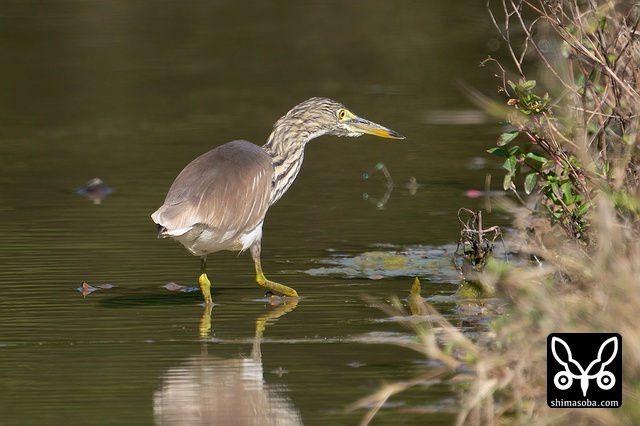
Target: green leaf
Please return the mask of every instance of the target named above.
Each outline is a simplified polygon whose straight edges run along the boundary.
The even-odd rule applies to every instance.
[[[515,155],[521,151],[521,150],[520,146],[516,145],[510,146],[507,150],[508,155],[511,156]]]
[[[527,194],[531,194],[535,187],[537,182],[537,176],[535,173],[531,173],[529,174],[528,174],[525,180],[524,187],[525,193]]]
[[[544,157],[540,155],[530,152],[528,153],[527,153],[525,157],[533,160],[536,161],[543,163],[547,161],[547,158]]]
[[[518,88],[523,92],[532,90],[536,85],[536,81],[534,80],[529,80],[527,81],[521,80],[518,85]]]
[[[575,213],[577,217],[583,216],[586,213],[590,207],[590,203],[586,202],[585,202],[577,209],[576,213]]]
[[[504,168],[512,174],[515,172],[517,164],[517,160],[515,156],[511,156],[506,159],[503,165]]]
[[[565,204],[569,205],[574,203],[576,199],[576,196],[577,195],[573,194],[571,182],[566,181],[568,182],[563,183],[561,187],[561,189],[563,196],[563,201],[564,199]]]
[[[516,129],[516,131],[507,132],[503,133],[499,136],[497,144],[499,145],[497,146],[503,146],[515,139],[518,135],[519,133]]]
[[[547,196],[554,204],[558,205],[562,205],[561,198],[562,200],[562,193],[558,184],[556,180],[554,180],[550,182],[550,187],[551,191],[548,191]]]
[[[493,147],[495,148],[488,149],[487,152],[493,155],[501,157],[507,157],[507,153],[504,148],[500,147]]]

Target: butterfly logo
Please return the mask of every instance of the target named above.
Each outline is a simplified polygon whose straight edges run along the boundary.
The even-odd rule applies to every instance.
[[[585,368],[577,361],[573,357],[571,350],[566,342],[559,337],[553,336],[551,342],[551,347],[553,355],[557,362],[564,367],[564,371],[558,372],[554,377],[554,384],[558,390],[565,390],[571,387],[574,379],[579,380],[583,395],[585,398],[588,389],[590,380],[595,379],[598,386],[603,390],[609,390],[615,385],[616,379],[613,373],[604,369],[614,360],[618,352],[618,340],[615,336],[608,339],[601,344],[596,358]],[[612,345],[612,354],[606,361],[602,360],[605,349],[608,345]],[[573,371],[579,371],[578,375],[570,370],[573,365]],[[592,370],[598,370],[592,373]]]

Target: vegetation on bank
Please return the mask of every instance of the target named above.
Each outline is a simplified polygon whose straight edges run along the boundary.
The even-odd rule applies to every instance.
[[[513,214],[515,232],[505,238],[507,245],[518,250],[521,263],[490,259],[476,279],[496,292],[507,304],[506,313],[493,322],[485,336],[473,342],[428,305],[410,298],[411,311],[431,319],[427,323],[407,320],[405,324],[416,331],[418,341],[410,346],[443,365],[428,377],[450,377],[461,374],[469,378],[462,387],[458,424],[640,424],[640,327],[636,317],[640,304],[640,135],[638,131],[640,108],[640,36],[638,32],[640,9],[636,1],[570,0],[488,0],[489,16],[497,28],[512,60],[508,66],[489,57],[483,64],[496,70],[502,100],[498,102],[475,96],[489,112],[505,123],[505,129],[489,152],[504,158],[504,189],[516,192],[518,201],[506,206]],[[623,338],[623,406],[616,409],[548,408],[546,398],[546,339],[553,332],[618,332]],[[387,398],[411,385],[425,381],[390,386],[361,402],[374,407],[365,420],[365,424]],[[404,312],[400,303],[387,308],[394,316]]]

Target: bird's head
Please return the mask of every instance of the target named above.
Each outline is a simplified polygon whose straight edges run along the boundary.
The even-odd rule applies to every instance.
[[[281,125],[292,130],[305,131],[308,135],[307,141],[325,134],[330,134],[338,136],[358,137],[364,134],[368,134],[385,138],[398,139],[406,138],[395,131],[360,117],[353,113],[342,104],[327,98],[313,97],[297,105],[276,123],[276,127]]]

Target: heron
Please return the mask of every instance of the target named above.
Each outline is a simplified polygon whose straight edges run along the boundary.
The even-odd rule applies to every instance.
[[[200,257],[201,268],[198,282],[206,305],[212,305],[211,284],[206,272],[207,255],[222,250],[243,252],[249,248],[254,264],[257,284],[273,294],[279,293],[286,297],[298,297],[298,293],[292,288],[267,279],[263,272],[261,264],[261,245],[263,224],[268,209],[281,198],[294,182],[302,166],[306,143],[322,135],[358,137],[364,134],[393,139],[405,139],[398,132],[357,116],[342,104],[327,98],[313,97],[297,105],[276,122],[266,143],[262,147],[245,140],[237,140],[226,143],[201,155],[188,164],[178,175],[169,189],[163,205],[151,215],[158,228],[158,238],[169,237],[183,244],[190,253]]]

